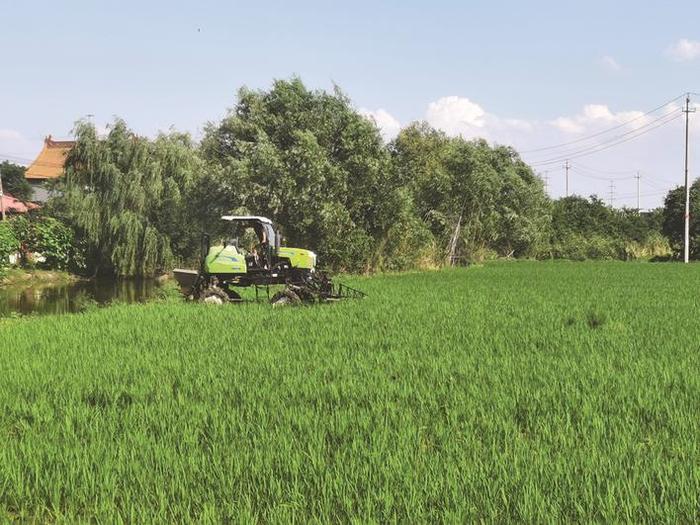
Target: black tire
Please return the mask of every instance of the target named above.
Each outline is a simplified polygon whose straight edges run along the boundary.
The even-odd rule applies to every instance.
[[[214,287],[209,287],[202,291],[199,297],[200,302],[207,304],[217,305],[221,305],[225,304],[229,302],[229,297],[227,293],[220,288],[213,286]]]
[[[316,298],[314,294],[306,288],[302,287],[296,287],[293,291],[300,299],[304,304],[313,304],[316,302]]]
[[[288,289],[283,290],[278,292],[269,300],[273,307],[284,306],[293,306],[301,304],[301,300],[299,296],[293,291]]]

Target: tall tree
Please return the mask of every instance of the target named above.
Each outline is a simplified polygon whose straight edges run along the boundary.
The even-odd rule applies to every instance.
[[[310,247],[318,251],[322,262],[347,269],[358,270],[371,266],[400,205],[397,183],[392,179],[389,158],[376,125],[359,114],[352,106],[348,98],[337,88],[332,92],[308,90],[298,78],[275,81],[270,91],[239,90],[237,104],[222,121],[207,127],[202,146],[203,155],[220,175],[220,190],[215,202],[227,204],[225,211],[236,209],[269,216],[282,226],[289,243]]]
[[[511,148],[491,147],[483,140],[467,141],[460,137],[451,138],[423,123],[415,123],[404,129],[391,146],[399,180],[408,187],[412,195],[414,205],[420,217],[429,227],[445,256],[461,254],[468,257],[485,248],[494,250],[503,255],[534,255],[546,242],[549,223],[549,201],[544,192],[541,182]]]
[[[31,199],[32,195],[32,188],[25,176],[26,168],[22,166],[6,161],[3,161],[0,165],[0,176],[2,180],[3,191],[22,201],[27,201]]]
[[[663,211],[663,232],[667,237],[676,255],[680,256],[683,252],[684,242],[685,191],[684,187],[679,186],[669,191],[665,199]],[[695,179],[690,188],[690,256],[694,259],[700,258],[700,179]]]
[[[88,249],[88,262],[95,273],[106,273],[124,276],[148,276],[169,268],[175,255],[186,256],[193,250],[194,244],[190,236],[195,229],[188,223],[187,198],[202,170],[202,165],[188,136],[177,133],[162,135],[153,140],[138,136],[127,128],[123,121],[117,119],[106,139],[99,139],[93,125],[85,122],[78,123],[75,130],[76,144],[67,157],[66,172],[61,195],[50,204],[53,209],[60,211],[84,238]]]

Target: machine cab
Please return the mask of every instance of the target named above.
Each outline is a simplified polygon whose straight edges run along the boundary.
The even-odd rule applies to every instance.
[[[296,248],[280,247],[281,237],[270,219],[258,216],[223,216],[222,220],[230,223],[225,239],[218,245],[205,247],[205,269],[208,273],[220,275],[231,274],[278,273],[290,270],[314,271],[317,256],[312,251]]]
[[[239,237],[234,237],[229,243],[235,246],[235,249],[244,256],[248,271],[261,270],[270,270],[276,262],[277,256],[280,246],[280,235],[275,229],[270,219],[258,216],[223,216],[222,220],[231,223],[231,233],[238,235],[242,233],[242,230],[249,228],[253,230],[256,238],[252,245],[247,246],[244,253],[238,245],[238,241]]]

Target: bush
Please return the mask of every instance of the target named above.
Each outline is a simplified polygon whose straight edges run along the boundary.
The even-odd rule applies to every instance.
[[[74,233],[72,229],[56,219],[47,217],[31,223],[31,230],[28,244],[31,252],[43,255],[43,260],[39,266],[50,269],[66,270],[71,262],[71,256],[73,251]]]
[[[586,236],[578,234],[569,234],[554,243],[552,247],[551,257],[575,260],[600,259],[616,259],[623,260],[627,258],[626,247],[621,240],[599,234],[588,235]]]
[[[670,257],[674,253],[667,238],[659,233],[652,233],[642,242],[634,241],[628,242],[625,248],[628,259],[643,259],[656,260]]]
[[[10,264],[10,256],[18,251],[20,247],[20,244],[15,234],[10,221],[2,221],[0,224],[0,272]]]
[[[24,216],[18,216],[7,222],[7,229],[13,235],[14,243],[11,253],[20,252],[22,264],[46,269],[79,271],[84,265],[84,246],[77,240],[74,231],[68,226],[55,218],[47,217],[31,220]]]
[[[388,232],[386,242],[380,246],[380,259],[377,265],[379,269],[387,271],[403,271],[421,268],[434,268],[442,262],[442,257],[432,234],[423,221],[410,215],[406,215],[397,221]]]

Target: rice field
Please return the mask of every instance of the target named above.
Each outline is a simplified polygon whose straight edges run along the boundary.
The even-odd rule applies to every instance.
[[[554,263],[516,262],[444,271],[348,279],[369,294],[367,300],[284,310],[256,304],[218,307],[171,302],[116,306],[79,314],[0,321],[0,521],[193,522],[511,522],[696,522],[700,520],[700,266],[638,263]]]

